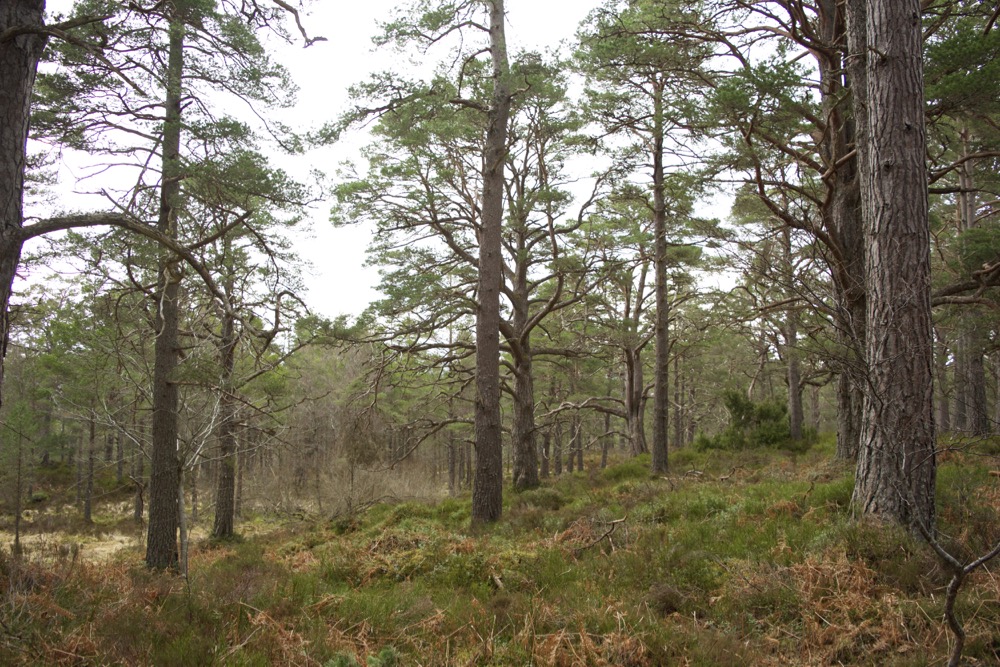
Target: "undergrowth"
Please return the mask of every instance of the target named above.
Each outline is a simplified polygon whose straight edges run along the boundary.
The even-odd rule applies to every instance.
[[[189,579],[146,571],[139,552],[126,550],[107,562],[88,563],[70,553],[45,561],[4,557],[0,564],[0,665],[295,665],[379,667],[410,665],[927,665],[944,664],[951,638],[942,621],[945,574],[928,548],[904,532],[852,521],[849,515],[852,482],[849,468],[832,462],[832,444],[826,440],[804,453],[750,450],[733,452],[683,450],[672,455],[670,475],[652,476],[643,457],[601,470],[595,465],[521,494],[507,493],[504,519],[489,532],[469,532],[469,498],[378,505],[348,519],[291,526],[239,540],[193,544]],[[941,466],[939,502],[942,535],[954,552],[972,554],[1000,536],[995,514],[1000,501],[994,459],[950,454]],[[1000,582],[988,571],[975,575],[961,596],[958,612],[970,637],[964,654],[969,664],[995,664],[1000,657]]]

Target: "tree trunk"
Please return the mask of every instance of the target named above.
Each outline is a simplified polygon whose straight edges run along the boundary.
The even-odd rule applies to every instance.
[[[869,380],[864,402],[861,443],[853,499],[861,514],[933,530],[936,469],[933,412],[933,359],[930,296],[930,263],[925,134],[923,101],[922,38],[919,0],[869,0],[866,25],[869,45],[867,99],[868,134],[862,146],[864,221],[867,245],[866,278],[868,305],[867,356]]]
[[[664,130],[663,105],[663,88],[658,81],[654,98],[653,179],[654,271],[656,312],[654,329],[655,341],[653,429],[651,452],[651,469],[654,474],[665,474],[668,469],[668,440],[670,352],[669,327],[670,311],[667,281],[667,248],[666,213],[663,154]]]
[[[453,436],[449,434],[449,441],[447,444],[447,461],[448,481],[449,497],[456,497],[458,493],[457,480],[457,462],[458,446]]]
[[[989,434],[990,428],[986,397],[986,381],[984,361],[985,341],[980,328],[981,316],[975,307],[966,311],[959,320],[961,328],[960,347],[962,353],[960,361],[962,377],[959,390],[962,397],[962,427],[972,435],[981,436]],[[961,132],[963,162],[958,169],[960,190],[957,195],[960,232],[966,232],[978,227],[976,188],[974,174],[974,161],[970,157],[970,131],[966,126]]]
[[[673,445],[674,449],[682,447],[684,443],[684,398],[685,390],[682,370],[681,365],[681,356],[679,353],[675,355],[673,362],[674,385],[673,396],[673,409],[674,413],[673,422]]]
[[[218,437],[219,453],[215,514],[212,535],[217,538],[225,538],[232,537],[234,533],[235,501],[236,428],[237,406],[232,385],[235,363],[235,353],[237,341],[235,326],[235,319],[232,313],[227,312],[222,315],[222,325],[219,348],[222,375],[221,379],[222,393],[220,397]],[[225,288],[229,297],[232,287],[231,278]]]
[[[643,397],[644,387],[644,379],[640,350],[625,349],[626,363],[625,399],[626,417],[630,447],[632,457],[648,452],[645,435],[644,417],[645,413],[645,401]]]
[[[46,42],[44,35],[27,33],[0,42],[0,153],[0,404],[2,404],[3,363],[10,334],[8,314],[15,275],[20,259],[23,242],[21,235],[23,224],[23,196],[31,97],[39,59]],[[0,5],[0,35],[15,27],[42,29],[45,0],[4,0]]]
[[[551,438],[552,440],[551,427],[543,432],[541,451],[541,468],[540,477],[546,479],[550,477]]]
[[[147,566],[154,569],[177,568],[179,558],[177,540],[179,509],[178,505],[179,465],[177,452],[178,434],[178,389],[172,378],[179,363],[179,302],[181,271],[177,258],[162,251],[160,262],[154,323],[156,335],[154,350],[154,370],[152,394],[152,452],[146,560]],[[162,146],[163,156],[163,169],[158,229],[167,236],[177,237],[177,218],[180,208],[180,155],[183,54],[185,28],[175,6],[169,27],[169,49],[166,76],[167,82]]]
[[[137,439],[133,477],[135,488],[133,517],[136,522],[141,524],[143,520],[144,510],[144,494],[146,487],[144,480],[144,457],[145,453],[142,445],[145,435],[145,424],[143,421]]]
[[[124,482],[124,461],[125,457],[124,452],[124,433],[118,433],[116,436],[116,482],[120,487]]]
[[[553,429],[553,452],[554,474],[558,477],[563,473],[562,446],[562,427],[561,422],[557,422]]]
[[[89,420],[89,431],[86,482],[83,517],[85,522],[89,524],[93,522],[92,514],[93,504],[94,478],[96,451],[96,420],[92,413]]]
[[[794,442],[801,442],[803,435],[804,415],[802,397],[802,384],[799,352],[797,343],[798,329],[798,310],[793,306],[785,312],[784,343],[784,356],[786,364],[787,400],[790,439]],[[783,231],[783,277],[786,282],[787,296],[791,299],[795,297],[792,287],[795,279],[794,272],[792,238],[790,229],[786,227]]]
[[[500,315],[499,295],[502,278],[501,234],[503,223],[504,173],[507,130],[512,95],[509,89],[509,69],[506,46],[504,0],[489,0],[490,26],[490,48],[493,66],[493,91],[489,110],[483,165],[482,217],[480,235],[478,301],[476,324],[476,388],[475,413],[476,472],[473,488],[471,520],[473,525],[494,522],[501,517],[503,472],[499,369],[499,337]]]
[[[828,227],[838,246],[841,261],[832,267],[836,303],[835,322],[839,344],[837,406],[837,459],[855,461],[860,446],[861,416],[865,378],[864,362],[867,312],[865,276],[865,243],[861,206],[861,176],[865,154],[860,150],[852,160],[848,152],[862,143],[867,135],[866,101],[868,40],[864,20],[851,20],[852,12],[863,18],[866,0],[848,0],[847,7],[825,0],[821,14],[822,28],[830,44],[847,41],[848,57],[822,61],[824,111],[831,119],[827,153],[831,162],[840,164],[832,175],[832,188]],[[840,112],[845,86],[851,92],[852,112],[849,118]],[[839,36],[846,32],[846,40]]]
[[[818,385],[812,385],[810,389],[811,409],[811,428],[818,434],[821,430],[821,408],[820,395],[821,387]]]
[[[513,482],[515,490],[520,491],[538,487],[540,483],[538,472],[537,448],[534,417],[533,373],[530,343],[529,336],[525,334],[517,346],[519,348],[515,354],[513,409],[513,421],[511,434],[513,463]],[[514,330],[520,331],[518,321],[521,317],[515,312]],[[527,299],[525,294],[525,309]]]

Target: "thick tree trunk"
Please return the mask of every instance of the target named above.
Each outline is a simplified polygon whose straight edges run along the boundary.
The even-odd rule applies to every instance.
[[[651,451],[651,469],[654,474],[665,474],[668,469],[668,441],[670,353],[669,328],[670,310],[667,281],[667,248],[666,213],[663,154],[664,128],[662,87],[658,82],[654,101],[653,178],[654,281],[655,285],[656,314],[654,327],[655,343],[653,429]]]
[[[147,566],[154,569],[177,568],[179,559],[177,541],[179,509],[178,502],[179,475],[178,444],[178,389],[173,377],[179,362],[179,303],[181,271],[177,258],[164,252],[160,262],[154,323],[156,335],[154,350],[154,371],[152,393],[152,452],[146,560]],[[166,75],[167,83],[162,145],[163,155],[163,168],[158,229],[167,236],[177,237],[177,218],[180,208],[180,154],[183,53],[185,27],[176,14],[170,22],[168,59]]]
[[[502,278],[501,236],[503,220],[504,174],[507,128],[511,105],[503,0],[489,0],[490,24],[490,47],[493,65],[493,90],[489,113],[483,164],[482,218],[480,231],[478,301],[476,324],[476,389],[475,412],[476,474],[473,487],[471,521],[475,525],[497,521],[501,517],[503,472],[499,369],[500,348],[499,343],[500,310],[499,297]]]
[[[30,102],[39,59],[46,41],[43,35],[27,33],[0,42],[0,404],[2,404],[3,362],[10,334],[8,314],[15,275],[22,251],[23,196],[30,111]],[[0,35],[11,29],[19,27],[39,29],[43,27],[44,0],[4,0],[0,5]]]
[[[922,38],[919,0],[869,0],[866,23],[869,46],[867,100],[868,135],[861,148],[864,153],[863,190],[865,236],[868,246],[866,273],[868,308],[867,357],[869,375],[853,501],[861,514],[933,530],[936,469],[933,412],[933,359],[930,296],[930,264],[922,60]]]

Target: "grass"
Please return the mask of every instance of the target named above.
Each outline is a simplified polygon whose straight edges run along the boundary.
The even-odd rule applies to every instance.
[[[644,459],[567,475],[530,492],[506,494],[504,520],[488,533],[469,532],[469,498],[379,505],[349,520],[291,525],[240,540],[197,543],[192,550],[189,580],[144,570],[140,554],[125,551],[106,563],[88,564],[69,557],[50,562],[0,561],[0,663],[15,665],[83,664],[392,666],[397,665],[926,665],[943,664],[951,638],[942,622],[944,574],[930,550],[904,533],[850,520],[851,478],[848,468],[831,463],[832,444],[826,441],[807,453],[677,451],[668,477],[651,477]],[[939,485],[939,514],[951,548],[970,555],[998,534],[996,511],[1000,498],[989,460],[957,452],[943,461]],[[958,611],[970,636],[965,655],[970,664],[995,664],[1000,650],[1000,584],[988,573],[979,573],[962,594]]]

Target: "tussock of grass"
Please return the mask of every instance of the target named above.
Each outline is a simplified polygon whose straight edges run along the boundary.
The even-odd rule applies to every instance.
[[[651,477],[644,459],[567,475],[528,492],[507,494],[504,521],[486,533],[469,533],[469,498],[377,505],[366,512],[225,542],[207,540],[193,545],[189,580],[144,570],[138,553],[128,552],[100,566],[69,557],[44,561],[0,559],[0,664],[310,665],[340,667],[391,667],[397,665],[833,665],[919,665],[941,663],[950,639],[941,619],[946,575],[926,547],[903,532],[849,520],[852,483],[847,467],[828,462],[832,446],[822,441],[804,455],[773,452],[676,452],[668,477]],[[982,458],[951,453],[941,471],[939,512],[949,547],[970,553],[997,536],[998,485]],[[965,653],[971,665],[997,663],[1000,583],[986,571],[973,576],[957,607],[970,638]]]

